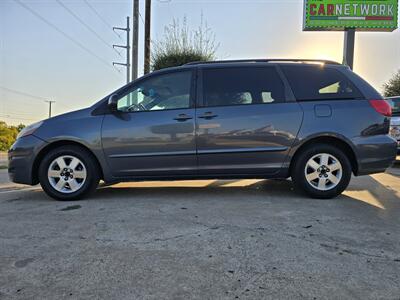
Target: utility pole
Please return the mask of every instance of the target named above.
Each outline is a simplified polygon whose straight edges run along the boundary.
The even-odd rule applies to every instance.
[[[49,103],[49,118],[51,118],[52,114],[52,103],[55,103],[55,101],[48,100],[50,101],[44,101],[48,103]]]
[[[137,79],[138,75],[138,53],[139,33],[139,0],[134,0],[133,7],[133,25],[132,46],[132,80],[133,80]]]
[[[130,30],[129,23],[129,15],[127,18],[127,23],[126,28],[117,27],[113,27],[114,32],[116,30],[126,31],[127,36],[126,37],[126,45],[113,45],[113,48],[122,48],[126,49],[126,63],[113,62],[113,65],[121,65],[126,67],[126,79],[128,84],[130,81],[130,41],[129,34]]]
[[[145,33],[144,62],[144,74],[146,74],[150,72],[150,38],[151,18],[151,0],[146,0],[145,5]]]

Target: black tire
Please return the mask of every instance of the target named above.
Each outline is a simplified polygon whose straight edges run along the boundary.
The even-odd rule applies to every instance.
[[[337,147],[327,144],[315,144],[302,150],[296,158],[291,173],[292,180],[296,189],[305,193],[312,198],[323,199],[328,199],[333,198],[341,194],[348,186],[351,178],[352,168],[349,159],[345,153]],[[322,153],[326,153],[334,156],[340,163],[342,167],[342,176],[336,186],[331,189],[322,191],[313,186],[306,180],[305,169],[308,161],[314,156]]]
[[[39,180],[42,187],[46,194],[57,200],[66,201],[78,200],[87,196],[97,188],[100,178],[98,166],[96,161],[92,154],[82,147],[71,145],[67,145],[56,148],[47,153],[39,165]],[[78,158],[84,165],[86,169],[86,178],[81,187],[76,191],[68,193],[60,192],[58,191],[52,186],[48,177],[48,172],[50,165],[54,160],[63,155],[69,155]]]

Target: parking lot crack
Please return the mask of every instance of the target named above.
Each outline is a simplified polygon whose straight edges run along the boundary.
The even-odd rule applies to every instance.
[[[156,242],[163,242],[178,239],[193,235],[198,235],[206,232],[212,229],[210,228],[204,228],[206,229],[199,230],[197,231],[184,234],[182,234],[170,237],[163,238],[159,238],[153,239],[152,241],[141,243],[144,244],[150,244]]]
[[[354,249],[350,249],[341,247],[337,245],[332,245],[325,243],[320,243],[317,241],[310,239],[309,239],[304,236],[300,236],[290,233],[285,233],[285,235],[292,238],[299,239],[306,242],[314,244],[318,244],[321,247],[329,251],[340,253],[338,254],[343,255],[344,253],[357,256],[361,256],[378,259],[392,261],[396,261],[397,258],[386,256],[388,255],[383,255],[368,253],[370,252],[361,251]]]

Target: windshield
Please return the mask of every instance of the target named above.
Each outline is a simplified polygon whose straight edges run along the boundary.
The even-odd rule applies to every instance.
[[[400,97],[395,97],[397,98],[390,98],[390,103],[392,107],[392,115],[395,116],[400,116]]]

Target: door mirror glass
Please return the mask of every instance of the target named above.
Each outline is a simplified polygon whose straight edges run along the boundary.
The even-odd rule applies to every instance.
[[[117,110],[118,96],[117,94],[113,94],[109,97],[108,102],[108,106],[111,112],[116,112]]]

